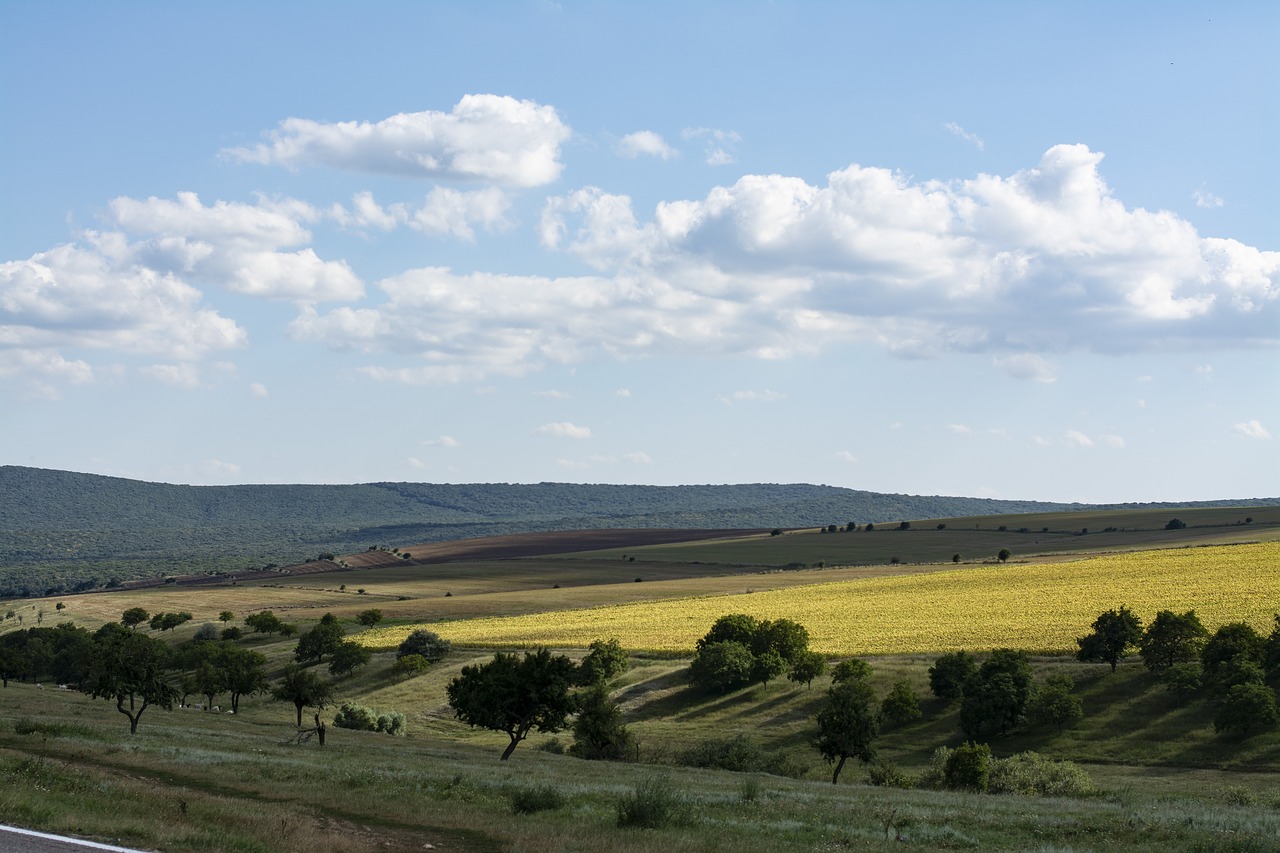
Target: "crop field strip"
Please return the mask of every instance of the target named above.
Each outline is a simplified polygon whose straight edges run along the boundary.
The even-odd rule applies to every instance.
[[[744,612],[763,618],[791,618],[809,629],[813,648],[828,655],[878,655],[1014,647],[1048,652],[1070,650],[1098,613],[1125,603],[1147,621],[1160,609],[1195,610],[1210,630],[1227,622],[1244,620],[1265,631],[1280,608],[1280,542],[1245,545],[1137,552],[1066,562],[1025,565],[1004,565],[803,586],[728,596],[705,596],[518,616],[434,623],[428,626],[457,645],[483,647],[585,647],[596,638],[617,637],[624,647],[638,651],[687,652],[715,619],[727,613]],[[409,625],[363,632],[355,638],[376,649],[393,647],[417,626]]]

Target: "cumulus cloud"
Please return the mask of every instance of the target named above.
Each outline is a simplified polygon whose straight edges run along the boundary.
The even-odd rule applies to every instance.
[[[198,368],[190,362],[172,364],[157,364],[140,367],[139,373],[153,380],[176,387],[186,389],[194,389],[200,387],[201,383]]]
[[[1254,419],[1244,422],[1235,424],[1233,429],[1235,433],[1251,439],[1271,439],[1271,434],[1258,419]]]
[[[591,430],[587,427],[578,426],[570,422],[547,423],[534,430],[538,434],[564,438],[581,439],[591,438]]]
[[[294,200],[260,200],[256,205],[221,201],[205,206],[194,192],[180,192],[174,200],[151,197],[146,200],[120,197],[109,204],[109,221],[121,231],[103,236],[147,268],[217,284],[239,293],[260,297],[314,301],[351,300],[364,296],[363,284],[345,261],[322,261],[311,247],[285,251],[310,241],[311,235],[305,223],[319,218],[321,213],[308,204]],[[128,243],[128,236],[144,238]]]
[[[468,192],[447,188],[437,187],[428,195],[425,204],[409,218],[410,227],[429,235],[446,235],[469,241],[475,240],[474,225],[490,230],[500,229],[507,226],[506,213],[510,205],[509,197],[499,188],[489,188]]]
[[[1101,436],[1103,441],[1108,447],[1119,449],[1126,447],[1126,443],[1123,437],[1111,434]]]
[[[836,453],[836,458],[841,461],[846,463],[855,464],[858,462],[857,458],[852,452],[845,450],[847,451],[840,451]]]
[[[973,430],[965,424],[949,424],[946,428],[950,431],[957,434],[970,434]]]
[[[263,383],[250,383],[249,389],[251,396],[258,398],[264,398],[270,395],[267,388]]]
[[[449,112],[428,111],[398,114],[376,122],[354,121],[327,123],[301,118],[287,118],[258,145],[223,150],[224,157],[241,162],[280,165],[292,168],[307,165],[320,165],[338,169],[411,177],[453,180],[478,180],[490,183],[522,187],[540,186],[556,180],[561,172],[560,147],[571,134],[553,107],[493,94],[465,95]]]
[[[947,131],[961,140],[971,143],[980,151],[984,150],[986,144],[981,137],[966,130],[956,122],[947,122],[944,126]]]
[[[949,352],[990,353],[997,367],[1016,379],[1053,382],[1052,354],[1070,352],[1268,346],[1280,341],[1280,255],[1219,238],[1204,238],[1176,214],[1125,208],[1098,171],[1103,156],[1080,144],[1050,148],[1035,166],[1004,177],[984,174],[968,180],[919,182],[886,169],[856,165],[831,173],[823,185],[781,175],[747,175],[698,199],[661,201],[648,216],[637,214],[630,197],[587,186],[546,200],[537,228],[543,246],[579,258],[599,274],[555,277],[458,274],[440,266],[409,270],[377,284],[386,298],[377,306],[304,311],[291,328],[293,335],[341,349],[401,354],[415,364],[366,368],[371,377],[409,382],[433,382],[527,373],[546,364],[648,355],[744,355],[771,360],[816,352],[826,345],[854,341],[877,343],[902,358],[928,358]],[[729,139],[704,129],[692,129],[688,138]]]
[[[232,320],[202,306],[202,293],[173,273],[144,266],[120,241],[109,239],[87,248],[68,244],[34,255],[28,259],[0,264],[0,349],[11,348],[25,353],[15,359],[47,374],[49,366],[77,365],[57,353],[67,348],[109,350],[193,360],[215,351],[245,346],[248,333]],[[92,371],[76,370],[73,375],[87,379]]]
[[[447,448],[456,448],[461,446],[461,442],[457,439],[451,436],[446,435],[442,435],[437,438],[425,440],[421,443],[426,446],[437,446]]]
[[[628,134],[619,141],[618,150],[621,156],[633,159],[641,155],[654,156],[665,160],[675,155],[675,150],[669,146],[660,134],[652,131],[645,130]]]
[[[626,461],[637,464],[652,464],[653,460],[647,453],[640,451],[628,453],[623,457]]]
[[[632,392],[626,388],[619,388],[614,392],[614,396],[622,398],[629,398],[632,396]]]

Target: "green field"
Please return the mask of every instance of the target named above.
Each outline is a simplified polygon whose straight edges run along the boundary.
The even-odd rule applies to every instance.
[[[572,741],[572,734],[534,735],[506,762],[497,761],[507,736],[462,725],[447,705],[444,687],[467,665],[487,661],[489,651],[460,648],[416,679],[393,675],[389,651],[337,684],[337,698],[407,715],[407,738],[329,728],[328,745],[292,744],[294,708],[260,695],[245,698],[239,715],[148,709],[136,737],[112,704],[72,691],[14,681],[0,693],[0,821],[164,851],[401,851],[431,849],[480,851],[1011,850],[1280,850],[1280,730],[1243,736],[1215,734],[1210,699],[1170,693],[1132,657],[1117,672],[1064,657],[1034,657],[1036,674],[1069,674],[1085,707],[1085,719],[1061,731],[1028,725],[991,742],[997,757],[1029,750],[1084,766],[1097,789],[1090,795],[1049,799],[870,786],[866,768],[851,762],[837,787],[810,741],[829,677],[807,688],[782,679],[716,696],[691,688],[680,656],[639,656],[610,687],[640,745],[641,763],[588,762],[546,750]],[[359,611],[379,607],[390,624],[541,613],[614,604],[803,587],[808,584],[953,570],[991,567],[1001,546],[1013,551],[1010,569],[1085,555],[1166,547],[1280,539],[1280,508],[1250,507],[1244,510],[1178,510],[1188,529],[1167,532],[1168,509],[1090,516],[1088,534],[1067,530],[1081,514],[913,521],[910,529],[787,535],[531,558],[431,564],[301,575],[243,584],[177,585],[4,602],[3,632],[69,620],[93,629],[131,607],[192,613],[195,619],[163,638],[178,645],[225,609],[242,617],[266,608],[305,629],[329,611],[354,635]],[[869,657],[877,696],[904,679],[922,699],[923,719],[882,733],[875,746],[908,779],[925,771],[935,748],[962,743],[957,710],[928,697],[930,654]],[[618,801],[656,778],[686,805],[682,822],[656,831],[618,827]],[[756,764],[743,773],[685,765],[732,739]],[[241,643],[267,655],[273,678],[291,658],[297,640],[250,634]],[[514,814],[512,798],[549,786],[561,805],[535,814]]]

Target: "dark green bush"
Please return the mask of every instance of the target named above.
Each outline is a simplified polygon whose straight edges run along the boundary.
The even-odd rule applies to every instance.
[[[653,776],[639,782],[631,792],[622,796],[616,803],[618,827],[657,828],[687,823],[691,816],[691,806],[686,797],[674,789],[667,777]]]
[[[542,785],[535,787],[520,787],[512,789],[509,794],[513,814],[528,814],[559,809],[565,804],[565,797],[557,789],[550,785]]]

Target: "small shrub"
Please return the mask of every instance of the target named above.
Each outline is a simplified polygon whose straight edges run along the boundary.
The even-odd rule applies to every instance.
[[[204,623],[195,632],[193,639],[197,641],[209,641],[216,640],[219,635],[219,631],[216,625],[212,623]]]
[[[419,675],[429,670],[430,664],[421,654],[413,653],[398,657],[391,667],[394,674],[407,678]]]
[[[334,717],[333,724],[338,727],[347,729],[365,731],[375,731],[377,727],[377,717],[371,709],[354,703],[344,703]]]
[[[690,818],[691,807],[686,797],[674,789],[669,780],[662,776],[653,776],[639,782],[631,792],[622,796],[616,803],[618,827],[659,828],[686,823]]]
[[[922,716],[916,696],[907,681],[902,680],[895,683],[890,692],[881,703],[881,715],[884,720],[892,724],[900,725],[918,719]]]
[[[536,745],[536,750],[539,751],[557,755],[564,755],[566,751],[565,743],[557,737],[552,737]]]
[[[952,790],[968,790],[984,792],[988,789],[992,762],[990,748],[985,744],[976,744],[969,742],[951,751],[944,767],[944,777],[945,787]]]
[[[690,767],[727,770],[737,772],[750,772],[765,769],[766,757],[760,747],[742,733],[729,738],[713,738],[700,741],[680,754],[679,763]]]
[[[937,748],[931,756],[930,763],[921,773],[916,782],[916,787],[934,790],[942,790],[945,786],[945,768],[953,751],[951,748],[943,746]]]
[[[996,759],[991,762],[987,792],[994,794],[1014,794],[1061,797],[1079,797],[1091,795],[1096,789],[1086,771],[1074,762],[1052,760],[1033,752],[1024,752],[1005,759]]]
[[[1224,799],[1228,804],[1238,806],[1253,806],[1258,804],[1258,796],[1249,788],[1242,786],[1234,785],[1227,788],[1224,793]]]
[[[759,779],[753,775],[743,781],[739,791],[739,801],[745,804],[751,804],[756,802],[759,798],[761,787]]]
[[[520,787],[510,790],[509,797],[513,813],[518,814],[528,814],[559,809],[565,804],[565,797],[557,789],[550,785],[543,785],[535,787]]]
[[[397,658],[403,658],[412,654],[419,654],[429,662],[435,662],[446,656],[451,651],[451,643],[432,631],[424,629],[419,629],[412,632],[399,646],[396,654]]]
[[[404,714],[399,712],[391,711],[379,715],[376,722],[376,731],[393,736],[403,736],[405,733],[405,725],[406,719]]]
[[[882,760],[871,765],[869,769],[869,780],[872,785],[882,787],[907,788],[913,787],[912,780],[898,769],[893,763]]]

